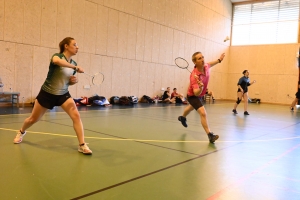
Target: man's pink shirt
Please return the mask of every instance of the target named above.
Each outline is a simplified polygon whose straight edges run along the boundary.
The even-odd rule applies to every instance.
[[[203,85],[203,89],[200,95],[198,96],[200,97],[204,96],[206,92],[207,86],[209,81],[210,73],[210,64],[208,63],[207,62],[204,66],[204,73],[199,72],[195,67],[190,76],[190,82],[187,93],[188,96],[194,96],[193,88],[194,89],[199,89],[199,86],[195,77],[193,76],[196,75],[200,81],[202,81]]]

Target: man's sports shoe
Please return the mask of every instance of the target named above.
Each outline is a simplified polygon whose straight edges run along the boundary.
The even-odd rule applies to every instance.
[[[218,135],[214,135],[211,131],[208,135],[208,136],[210,143],[214,143],[219,137]]]
[[[88,155],[92,154],[92,152],[87,145],[87,143],[82,144],[84,145],[80,145],[79,144],[78,151],[84,154]]]
[[[251,115],[246,111],[245,110],[244,115]]]
[[[238,114],[236,110],[237,109],[233,109],[232,111],[234,114]]]
[[[22,142],[24,136],[26,135],[26,131],[23,133],[21,133],[20,129],[17,133],[16,137],[15,137],[13,142],[16,144],[18,144]]]
[[[187,127],[188,126],[186,122],[186,118],[182,116],[179,116],[178,119],[184,127]]]

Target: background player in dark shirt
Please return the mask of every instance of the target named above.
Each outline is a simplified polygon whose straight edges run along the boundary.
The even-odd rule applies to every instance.
[[[236,114],[237,114],[236,108],[241,101],[243,97],[244,99],[244,115],[249,115],[248,111],[247,113],[248,101],[248,86],[249,86],[256,82],[255,80],[251,82],[250,81],[249,76],[249,72],[248,70],[244,70],[243,72],[244,76],[240,78],[237,85],[238,87],[237,96],[237,100],[234,106],[233,113]]]

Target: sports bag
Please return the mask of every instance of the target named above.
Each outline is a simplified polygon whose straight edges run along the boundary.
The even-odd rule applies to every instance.
[[[182,99],[178,97],[175,98],[176,103],[183,103]]]
[[[135,96],[128,96],[128,97],[132,104],[134,104],[138,103],[138,98]]]
[[[143,100],[149,103],[154,103],[154,100],[148,96],[147,95],[143,95],[143,97],[141,98],[145,99]]]
[[[97,100],[103,101],[107,99],[103,96],[100,96],[96,95],[88,98],[88,103],[89,105],[93,105],[94,101]]]
[[[122,105],[133,105],[133,104],[127,96],[121,96],[119,99],[119,104]]]
[[[112,96],[109,101],[110,104],[119,104],[119,97],[117,96]]]

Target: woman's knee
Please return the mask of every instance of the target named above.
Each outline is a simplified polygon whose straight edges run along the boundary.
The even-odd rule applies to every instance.
[[[39,121],[41,119],[34,117],[28,117],[26,121],[31,124],[33,124]]]
[[[75,111],[71,112],[70,116],[73,121],[76,120],[80,120],[80,115],[78,111]]]

